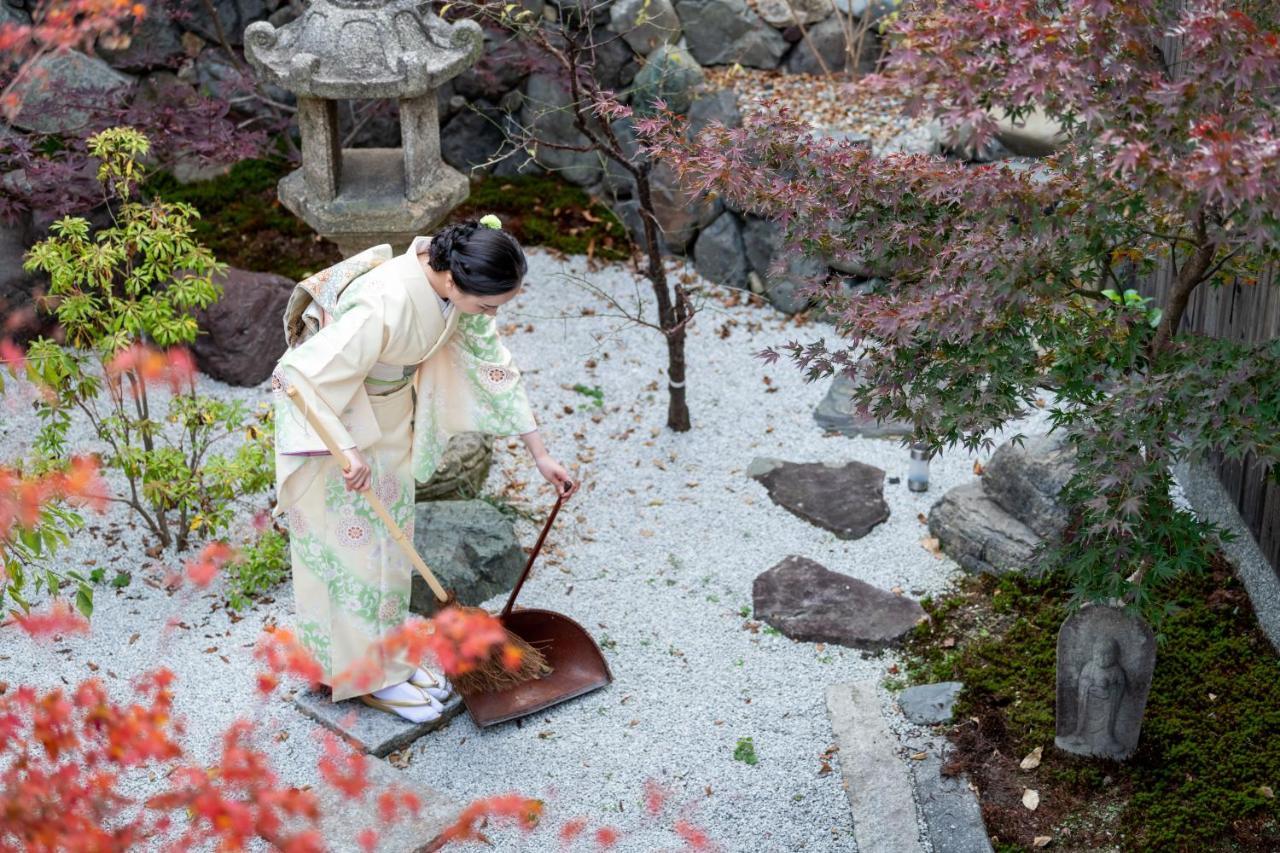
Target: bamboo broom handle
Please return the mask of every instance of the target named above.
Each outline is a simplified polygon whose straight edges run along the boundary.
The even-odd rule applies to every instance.
[[[366,487],[360,492],[388,529],[393,539],[426,581],[439,601],[444,602],[448,601],[448,595],[434,574],[408,540],[403,531],[394,520],[381,500],[370,488]],[[344,452],[338,448],[336,442],[328,431],[305,403],[296,388],[290,386],[285,390],[288,396],[302,412],[313,429],[322,440],[333,457],[341,466],[344,472],[350,467]]]

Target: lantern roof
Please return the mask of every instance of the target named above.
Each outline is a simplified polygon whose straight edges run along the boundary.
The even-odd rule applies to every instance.
[[[245,55],[264,79],[300,96],[327,99],[413,98],[429,94],[476,62],[483,48],[483,34],[478,24],[470,19],[449,23],[434,14],[423,0],[311,0],[300,17],[278,28],[267,22],[254,22],[244,33]]]

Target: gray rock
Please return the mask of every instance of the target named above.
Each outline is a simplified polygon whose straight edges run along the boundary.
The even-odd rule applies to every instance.
[[[929,532],[939,540],[942,549],[968,572],[998,574],[1025,571],[1033,566],[1035,549],[1043,542],[1036,533],[989,498],[980,482],[969,482],[951,489],[930,510],[928,520]]]
[[[765,458],[755,458],[746,473],[766,488],[773,502],[807,521],[832,532],[839,538],[849,540],[861,538],[889,517],[889,508],[883,497],[884,470],[852,460],[842,465],[822,463],[794,463]]]
[[[755,578],[753,585],[753,606],[755,617],[768,623],[790,638],[802,641],[832,643],[853,648],[876,649],[898,641],[926,616],[916,601],[880,589],[850,576],[834,572],[809,559],[793,555],[788,557]]]
[[[644,115],[654,112],[654,102],[660,98],[665,101],[669,110],[681,114],[686,113],[693,103],[695,90],[705,81],[704,71],[687,51],[673,45],[661,45],[647,57],[644,65],[636,75],[633,83],[632,104],[637,113]]]
[[[443,160],[451,166],[468,175],[475,169],[501,153],[506,139],[503,129],[503,114],[493,103],[479,99],[460,111],[441,130],[441,155]]]
[[[835,377],[827,393],[814,411],[814,420],[826,430],[837,431],[851,437],[885,438],[910,436],[914,434],[914,428],[910,423],[897,421],[879,422],[872,416],[861,416],[857,414],[852,397],[855,382],[842,372]]]
[[[639,55],[646,56],[661,45],[678,41],[681,34],[681,23],[669,0],[617,0],[611,8],[608,29],[622,36],[623,40]]]
[[[1057,687],[1055,713],[1055,746],[1073,754],[1124,760],[1136,751],[1155,662],[1156,651],[1154,633],[1145,622],[1119,608],[1096,604],[1085,607],[1067,618],[1060,631],[1057,647]]]
[[[630,88],[640,68],[642,60],[623,40],[614,38],[599,38],[594,53],[594,65],[591,71],[602,90],[613,91],[621,102],[625,103],[629,101],[631,96]]]
[[[876,681],[865,681],[832,685],[826,688],[826,704],[838,751],[837,756],[844,789],[851,805],[854,839],[858,853],[922,853],[910,774],[904,761],[899,758],[900,743],[885,721]]]
[[[27,11],[11,6],[6,2],[0,2],[0,26],[11,23],[20,26],[31,25],[31,16]]]
[[[117,40],[106,44],[102,38],[98,40],[97,53],[115,68],[135,71],[173,66],[185,55],[180,39],[181,33],[164,4],[154,3],[147,6],[146,15],[139,21],[126,25],[124,34],[128,36],[128,42],[120,45]]]
[[[719,199],[710,199],[704,196],[694,197],[680,185],[676,172],[665,160],[659,160],[650,172],[651,192],[654,211],[668,247],[674,252],[684,253],[699,229],[708,225],[722,212],[723,206]]]
[[[816,283],[821,283],[827,272],[826,263],[799,254],[791,254],[783,263],[782,268],[766,276],[764,280],[764,293],[774,307],[788,314],[794,314],[804,310],[811,304],[812,300],[806,290]]]
[[[456,695],[445,703],[445,712],[438,720],[417,724],[387,712],[367,706],[357,698],[334,702],[328,688],[322,686],[319,690],[302,690],[294,697],[293,702],[302,713],[341,736],[362,751],[379,758],[406,747],[421,737],[444,726],[464,708],[461,697]]]
[[[914,762],[916,797],[927,828],[934,853],[989,853],[993,850],[976,796],[963,776],[942,776],[943,759],[931,750],[922,761]]]
[[[468,100],[485,100],[497,103],[507,92],[517,89],[528,74],[528,61],[521,41],[503,38],[498,40],[487,39],[485,51],[473,66],[460,74],[452,81],[454,91]]]
[[[807,37],[801,40],[787,58],[784,67],[788,72],[796,74],[818,74],[845,70],[848,58],[844,26],[841,17],[834,15],[808,29]],[[864,41],[864,52],[866,44],[875,40],[867,37]]]
[[[1074,451],[1061,434],[1028,436],[1020,447],[1009,441],[997,449],[986,466],[982,481],[985,493],[1003,509],[1017,518],[1042,538],[1055,538],[1061,535],[1069,520],[1069,510],[1059,499],[1060,493],[1074,473]]]
[[[542,73],[530,74],[526,86],[526,95],[521,111],[521,121],[539,138],[556,144],[577,145],[586,144],[586,140],[575,126],[570,106],[572,102],[571,94],[556,76]],[[546,146],[538,146],[534,157],[543,167],[580,186],[589,186],[597,182],[602,174],[601,156],[594,152],[582,152],[556,149]]]
[[[950,722],[952,718],[953,706],[963,687],[962,682],[942,682],[915,686],[904,689],[898,696],[898,703],[905,717],[911,722],[922,725],[930,725]]]
[[[13,88],[12,93],[22,105],[11,124],[21,129],[45,133],[67,133],[83,129],[97,108],[110,99],[123,96],[133,84],[132,78],[117,71],[101,60],[70,49],[66,52],[45,54],[34,62],[29,73]]]
[[[736,215],[726,211],[700,232],[694,244],[693,251],[696,271],[710,282],[738,288],[747,288],[747,267],[740,227]]]
[[[478,500],[436,501],[418,504],[415,511],[414,545],[446,589],[454,592],[463,605],[476,605],[492,596],[510,591],[524,564],[524,553],[515,535],[513,523],[490,503]],[[438,603],[425,581],[415,572],[411,593],[410,610],[425,615],[434,613]]]
[[[609,204],[610,209],[619,219],[626,228],[634,243],[643,250],[645,246],[645,231],[639,202],[635,199],[616,200]],[[673,250],[659,228],[658,240],[659,250],[663,255],[670,254]]]
[[[897,153],[912,155],[939,155],[941,151],[938,135],[931,123],[908,127],[886,143],[878,153],[883,155]]]
[[[837,8],[842,12],[860,20],[869,14],[871,22],[877,21],[903,6],[906,0],[835,0]]]
[[[430,480],[416,484],[414,501],[470,501],[478,496],[484,484],[491,466],[493,453],[493,438],[485,433],[475,432],[466,432],[451,437]]]
[[[742,123],[742,116],[738,106],[736,93],[730,89],[719,89],[696,96],[688,112],[687,136],[691,139],[712,123],[718,123],[727,128],[739,127]]]
[[[6,333],[17,330],[8,324],[9,320],[17,317],[19,313],[33,310],[33,295],[41,288],[42,280],[39,276],[27,273],[23,268],[23,257],[36,237],[28,215],[19,217],[18,222],[10,223],[0,222],[0,322],[0,328],[6,329]]]
[[[603,188],[613,199],[623,199],[632,197],[634,193],[634,180],[630,172],[611,158],[607,158],[604,169]],[[632,117],[621,117],[610,123],[610,128],[625,156],[633,160],[639,154]]]
[[[295,283],[280,275],[229,268],[214,280],[223,287],[223,294],[216,303],[194,313],[202,333],[196,340],[193,348],[199,370],[218,380],[241,387],[253,387],[266,380],[286,347],[280,327],[280,320]]]
[[[760,17],[775,28],[782,29],[799,24],[807,25],[822,21],[832,13],[832,6],[829,0],[757,0],[755,8]]]
[[[1060,123],[1046,115],[1042,110],[1036,108],[1029,114],[1016,122],[1004,115],[997,116],[999,127],[997,135],[1000,142],[1015,155],[1031,157],[1044,157],[1056,151],[1065,141]]]
[[[774,221],[749,215],[744,217],[743,236],[745,250],[750,268],[763,278],[769,274],[773,259],[781,244],[783,235],[781,226]]]
[[[184,27],[196,33],[208,41],[214,43],[219,43],[219,26],[231,44],[240,46],[244,41],[244,31],[250,23],[263,20],[267,17],[267,9],[263,0],[216,0],[213,4],[217,17],[217,23],[202,2],[186,4],[187,14],[183,20]]]
[[[745,66],[766,69],[776,68],[788,45],[784,38],[747,6],[745,0],[678,0],[676,10],[682,22],[689,51],[702,65],[714,65],[739,63]]]

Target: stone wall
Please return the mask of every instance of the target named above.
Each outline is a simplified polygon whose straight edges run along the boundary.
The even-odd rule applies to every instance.
[[[601,42],[597,75],[640,112],[658,96],[689,116],[694,131],[716,120],[732,127],[741,121],[734,93],[707,87],[703,68],[725,64],[802,73],[844,68],[844,28],[855,20],[846,14],[882,14],[880,5],[836,0],[837,12],[830,0],[617,0],[596,7]],[[591,155],[543,148],[532,157],[512,148],[507,135],[517,123],[534,127],[546,138],[572,144],[580,138],[562,111],[568,95],[507,33],[490,32],[483,60],[440,90],[442,158],[465,173],[507,175],[551,170],[608,203],[634,232],[640,219],[627,175]],[[69,86],[136,87],[139,94],[159,86],[214,95],[231,101],[235,110],[251,115],[269,109],[243,89],[242,37],[247,24],[262,19],[281,26],[297,14],[289,0],[214,0],[215,20],[200,2],[154,0],[127,44],[100,45],[95,57],[71,53],[56,70]],[[794,312],[806,305],[796,292],[805,281],[828,273],[825,265],[794,259],[771,271],[781,238],[776,226],[708,200],[689,201],[669,170],[659,165],[654,174],[656,200],[667,252],[690,256],[698,271],[712,281],[763,293],[783,311]],[[343,133],[352,132],[352,147],[396,146],[400,137],[393,103],[359,121],[345,109]],[[44,130],[40,93],[33,93],[14,130]],[[37,0],[0,0],[0,20],[27,20]],[[551,19],[564,12],[554,1],[522,0],[531,11]],[[176,170],[180,179],[208,178],[211,170],[194,165]],[[873,62],[878,48],[871,32],[861,62]],[[290,93],[273,89],[266,94],[285,106],[294,103]],[[625,118],[613,128],[624,138],[633,138]],[[236,55],[229,55],[221,43],[225,36]]]

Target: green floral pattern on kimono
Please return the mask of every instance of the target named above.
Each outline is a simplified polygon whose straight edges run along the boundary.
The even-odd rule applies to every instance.
[[[332,661],[330,647],[330,639],[328,631],[317,623],[298,619],[297,623],[299,638],[303,646],[307,649],[326,672],[332,672]]]
[[[296,554],[302,558],[301,563],[326,585],[332,604],[358,617],[370,630],[371,635],[378,636],[402,623],[408,610],[408,593],[387,593],[349,573],[344,566],[343,561],[333,549],[311,534],[293,538],[292,544]],[[367,559],[375,559],[380,554],[377,548],[370,548]],[[379,541],[390,542],[389,537]],[[299,564],[295,557],[295,566]]]

